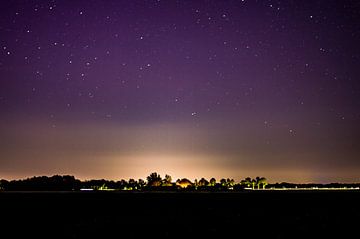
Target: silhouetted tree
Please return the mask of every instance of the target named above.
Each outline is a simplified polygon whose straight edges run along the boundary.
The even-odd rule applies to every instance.
[[[155,172],[153,173],[151,173],[147,178],[147,185],[150,186],[161,186],[162,180],[161,176]]]
[[[6,190],[7,187],[9,182],[6,180],[2,179],[1,181],[0,179],[0,190]]]
[[[255,189],[255,186],[257,183],[256,179],[252,179],[251,181],[251,185],[253,190]]]
[[[241,180],[240,184],[247,186],[245,187],[250,187],[252,183],[252,179],[249,177],[248,177],[243,180]]]
[[[210,180],[210,184],[209,182],[210,186],[215,186],[216,184],[216,179],[215,178],[211,178]]]
[[[221,186],[226,187],[226,179],[222,178],[220,181]]]
[[[208,186],[209,182],[204,178],[201,178],[198,183],[198,184],[200,187],[204,186]]]
[[[122,179],[119,181],[113,182],[111,186],[111,188],[119,190],[124,190],[127,186],[127,182],[123,179]]]
[[[146,186],[146,182],[142,179],[140,179],[139,178],[138,183],[139,188],[142,188]]]
[[[264,188],[265,190],[266,185],[268,184],[266,178],[262,177],[257,177],[257,181],[258,189],[259,189],[261,185],[263,190]]]
[[[196,179],[195,178],[194,183],[195,188],[199,186],[198,180]]]
[[[132,190],[136,190],[137,188],[137,184],[136,180],[131,178],[130,180],[129,178],[128,185],[127,189]]]
[[[234,179],[231,179],[227,178],[226,183],[227,188],[233,188],[233,187],[235,183]]]
[[[257,176],[255,179],[256,183],[257,189],[260,189],[260,185],[261,181],[260,183],[260,177]]]
[[[163,180],[163,186],[171,186],[172,184],[172,177],[171,176],[166,174],[164,179]]]

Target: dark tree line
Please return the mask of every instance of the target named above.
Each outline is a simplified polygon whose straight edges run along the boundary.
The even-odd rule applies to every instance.
[[[124,179],[117,181],[101,179],[102,180],[94,180],[80,181],[73,176],[67,175],[62,176],[56,175],[49,177],[46,176],[34,177],[21,180],[13,180],[9,181],[5,180],[0,180],[0,190],[9,191],[67,191],[90,190],[124,190],[147,191],[152,191],[156,190],[167,191],[185,190],[190,191],[226,191],[231,190],[238,191],[248,189],[258,190],[268,188],[278,189],[287,188],[307,188],[311,189],[316,188],[352,188],[359,187],[360,184],[341,184],[337,183],[329,184],[300,184],[284,183],[268,184],[266,178],[260,177],[252,178],[248,177],[237,183],[232,179],[228,178],[224,178],[217,181],[214,177],[209,180],[203,178],[192,181],[186,178],[178,179],[174,181],[170,175],[166,175],[163,179],[158,173],[154,172],[147,176],[146,181],[142,179],[135,180],[135,179],[124,180]]]
[[[358,188],[360,187],[360,183],[337,183],[319,184],[311,183],[303,184],[299,184],[283,182],[281,183],[268,184],[268,188],[283,189],[281,188],[292,189],[300,188],[307,189],[314,189],[319,188],[317,189],[326,188],[340,189],[343,188]]]
[[[216,191],[237,190],[241,190],[249,186],[248,181],[252,183],[251,179],[242,181],[237,183],[232,179],[222,179],[217,182],[215,178],[211,178],[209,182],[206,178],[196,179],[193,182],[187,178],[178,179],[174,182],[170,175],[166,175],[163,179],[158,173],[154,172],[147,176],[146,181],[142,179],[135,180],[135,179],[124,180],[124,179],[117,181],[101,179],[99,180],[94,180],[80,181],[73,176],[67,175],[62,176],[56,175],[49,177],[45,176],[35,177],[25,179],[8,181],[6,180],[0,180],[0,190],[11,191],[74,191],[87,189],[94,190],[138,190],[143,191],[160,190],[164,191],[171,190],[195,190]],[[252,180],[258,184],[255,185],[260,185],[260,180]]]
[[[63,176],[55,175],[51,177],[44,176],[28,178],[23,180],[14,180],[10,181],[4,180],[0,180],[0,189],[8,191],[63,191],[80,190],[82,183],[81,181],[77,179],[73,176],[67,175]]]

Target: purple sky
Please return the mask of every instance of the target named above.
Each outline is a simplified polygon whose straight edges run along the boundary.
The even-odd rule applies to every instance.
[[[153,171],[172,174],[173,178],[230,177],[238,180],[245,177],[265,176],[271,181],[316,182],[358,182],[360,178],[360,26],[360,3],[356,1],[252,1],[248,0],[224,1],[100,1],[96,0],[72,1],[19,1],[2,2],[0,15],[0,178],[12,179],[38,175],[71,174],[82,179],[95,178],[119,179],[144,178]]]

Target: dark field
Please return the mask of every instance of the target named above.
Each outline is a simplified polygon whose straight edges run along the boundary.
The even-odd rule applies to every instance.
[[[246,238],[251,235],[255,238],[259,237],[268,238],[324,238],[338,236],[339,238],[357,234],[360,215],[360,192],[356,191],[295,192],[283,191],[269,191],[265,192],[197,193],[164,193],[156,192],[152,193],[130,192],[35,192],[4,192],[0,193],[1,216],[0,223],[0,232],[8,238],[16,238],[20,236],[42,238],[88,238],[92,237],[105,238],[126,238],[145,237],[172,238],[182,236],[204,238],[214,236],[223,238]]]

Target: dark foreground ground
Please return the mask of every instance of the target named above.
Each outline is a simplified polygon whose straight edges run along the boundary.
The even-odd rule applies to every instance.
[[[6,238],[61,238],[151,238],[155,236],[159,238],[191,237],[206,238],[212,237],[227,238],[325,238],[333,237],[348,238],[352,235],[358,235],[360,215],[360,192],[341,191],[307,192],[270,191],[269,192],[207,193],[181,193],[99,192],[57,192],[53,193],[39,192],[0,192],[0,235],[10,235]]]

